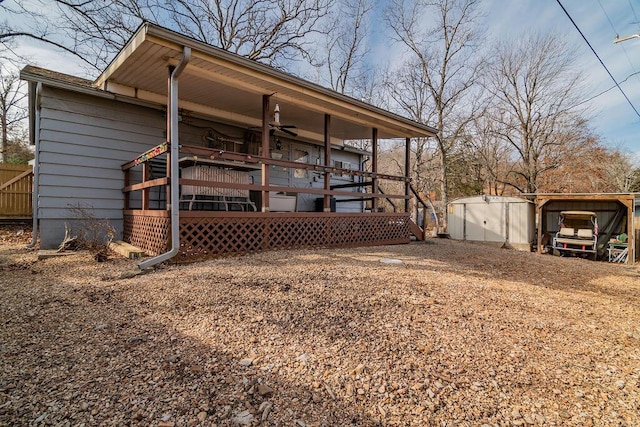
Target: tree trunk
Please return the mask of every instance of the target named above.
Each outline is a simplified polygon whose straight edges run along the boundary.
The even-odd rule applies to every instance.
[[[2,113],[0,116],[0,125],[2,134],[0,144],[0,163],[6,163],[6,154],[8,143],[8,132],[7,125],[6,110],[5,105],[1,105],[0,110]]]

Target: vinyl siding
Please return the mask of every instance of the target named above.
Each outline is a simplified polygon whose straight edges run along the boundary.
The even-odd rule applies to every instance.
[[[42,248],[52,248],[58,246],[64,235],[64,222],[72,220],[75,215],[70,208],[80,206],[90,211],[97,218],[104,219],[117,229],[117,238],[121,238],[124,198],[121,190],[124,184],[121,165],[166,139],[164,112],[116,101],[98,98],[59,89],[44,87],[42,93],[40,129],[40,162],[39,213],[41,234],[40,239]]]

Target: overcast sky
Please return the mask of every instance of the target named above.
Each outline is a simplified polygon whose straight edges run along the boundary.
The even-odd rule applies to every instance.
[[[622,37],[640,33],[640,0],[560,0],[636,108],[640,112],[640,74],[630,76],[640,71],[640,37],[616,44],[612,42],[617,35]],[[579,57],[578,66],[582,67],[587,76],[588,84],[596,95],[616,85],[613,81],[573,25],[556,0],[482,0],[485,15],[487,38],[513,38],[530,31],[557,32],[564,35],[569,45],[576,47]],[[627,150],[640,159],[640,118],[629,104],[619,89],[615,88],[592,100],[594,113],[591,125],[607,145]],[[85,72],[78,60],[69,55],[65,55],[45,45],[23,42],[21,50],[36,58],[38,65],[58,71],[85,77]],[[380,34],[381,23],[376,23],[371,27],[380,33],[372,38],[378,45],[371,48],[378,57],[389,59],[389,44]]]

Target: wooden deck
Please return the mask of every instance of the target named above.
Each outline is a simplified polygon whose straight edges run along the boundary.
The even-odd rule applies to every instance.
[[[180,251],[174,261],[187,261],[279,249],[330,247],[350,247],[395,244],[405,244],[410,242],[409,213],[362,213],[268,212],[182,211],[180,215]],[[129,210],[124,213],[124,240],[152,255],[159,255],[169,249],[170,223],[169,212],[153,210]]]

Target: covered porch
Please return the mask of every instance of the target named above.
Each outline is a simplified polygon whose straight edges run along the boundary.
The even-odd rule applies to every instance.
[[[95,83],[100,89],[144,101],[166,105],[166,139],[123,165],[124,179],[124,240],[158,257],[168,253],[182,260],[279,248],[355,246],[408,243],[412,234],[423,240],[425,229],[412,222],[410,208],[427,209],[426,204],[416,198],[409,175],[411,139],[433,137],[434,129],[274,69],[150,24],[145,23]],[[406,145],[403,175],[386,175],[378,172],[378,146],[381,139],[401,139]],[[351,148],[347,141],[367,141],[367,152]],[[190,137],[190,128],[202,129],[197,138]]]
[[[351,191],[355,188],[370,188],[372,180],[397,182],[410,186],[407,177],[395,176],[280,160],[259,156],[195,147],[181,147],[179,164],[200,163],[215,171],[206,173],[198,179],[180,178],[178,182],[179,247],[177,259],[187,260],[273,249],[308,247],[341,247],[409,243],[412,233],[423,239],[423,229],[414,223],[406,206],[411,196],[403,194]],[[151,150],[158,155],[151,157],[147,153],[123,166],[125,181],[124,239],[152,255],[162,254],[171,248],[171,209],[166,209],[166,198],[162,195],[171,193],[171,181],[169,177],[151,178],[151,160],[168,156],[162,145]],[[274,167],[309,170],[319,175],[350,175],[359,180],[352,188],[306,188],[251,184],[232,172],[239,172],[241,177],[249,170]],[[297,198],[309,194],[322,203],[322,211],[300,211],[296,205]],[[339,212],[341,202],[351,203],[355,201],[363,206],[360,212]],[[387,212],[378,206],[380,198],[386,200],[391,209]],[[193,199],[193,192],[211,195]],[[289,206],[283,204],[282,197],[294,202]],[[193,166],[178,168],[182,171]],[[221,180],[205,180],[210,177]],[[328,198],[329,206],[324,206]]]

